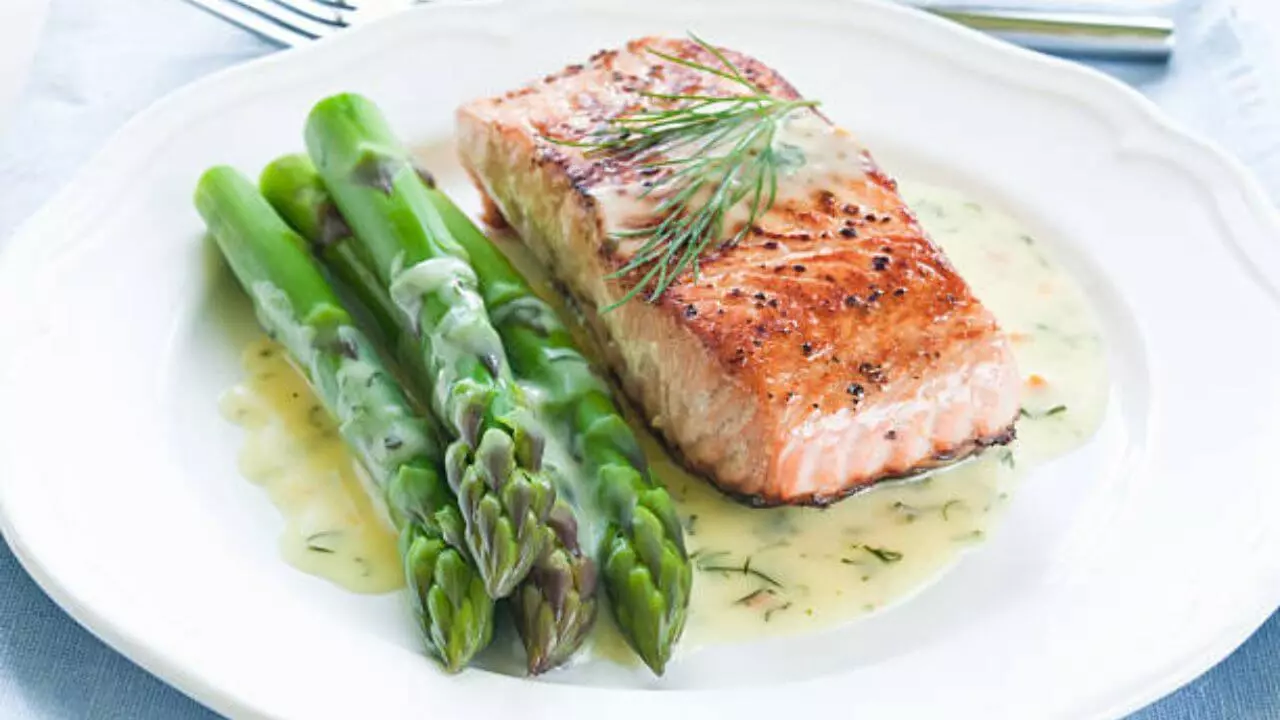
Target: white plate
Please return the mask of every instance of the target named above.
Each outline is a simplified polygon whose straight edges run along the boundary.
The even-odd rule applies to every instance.
[[[238,715],[306,717],[693,717],[780,717],[839,707],[862,717],[1088,717],[1117,715],[1154,699],[1209,667],[1244,639],[1280,601],[1280,493],[1271,456],[1280,435],[1279,222],[1255,186],[1232,161],[1173,129],[1140,97],[1092,72],[1018,51],[901,8],[848,0],[735,1],[652,0],[606,7],[564,1],[431,7],[218,75],[174,94],[132,122],[10,245],[1,265],[0,496],[5,537],[41,585],[82,623],[144,666],[218,710]],[[237,429],[218,419],[214,398],[237,377],[238,343],[254,331],[239,294],[205,244],[189,198],[199,172],[224,161],[254,172],[279,152],[298,148],[304,113],[324,93],[356,89],[381,103],[403,135],[424,142],[448,137],[453,107],[637,35],[688,29],[758,55],[826,104],[830,115],[859,132],[896,173],[962,187],[1026,220],[1090,290],[1111,349],[1113,397],[1104,430],[1088,448],[1037,472],[1015,497],[1009,519],[986,547],[913,601],[839,631],[693,655],[676,666],[660,692],[555,682],[533,682],[477,671],[446,678],[422,657],[396,599],[355,597],[287,568],[274,553],[279,521],[259,491],[236,476]]]

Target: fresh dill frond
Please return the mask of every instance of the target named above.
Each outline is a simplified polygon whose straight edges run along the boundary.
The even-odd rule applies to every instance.
[[[622,278],[641,271],[639,279],[620,300],[604,309],[605,313],[643,293],[650,302],[657,300],[686,270],[697,278],[700,260],[710,251],[738,243],[777,200],[779,174],[796,163],[795,154],[775,143],[782,121],[797,110],[818,107],[818,101],[782,99],[769,94],[749,79],[718,49],[691,33],[690,38],[714,57],[719,67],[648,48],[648,52],[660,58],[729,81],[739,92],[729,95],[640,92],[641,96],[654,101],[654,107],[612,118],[603,129],[583,141],[560,143],[585,148],[587,157],[608,156],[637,160],[643,167],[660,171],[639,197],[658,196],[652,223],[614,233],[612,241],[641,240],[640,248],[611,278]],[[731,237],[725,237],[726,219],[743,202],[746,208],[743,224]]]

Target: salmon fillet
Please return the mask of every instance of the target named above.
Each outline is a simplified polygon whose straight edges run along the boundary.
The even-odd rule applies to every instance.
[[[780,182],[778,199],[738,243],[704,257],[697,278],[686,272],[654,303],[637,298],[601,315],[633,286],[635,278],[609,278],[636,250],[636,240],[618,240],[615,231],[651,221],[655,197],[640,197],[656,171],[639,161],[593,155],[564,142],[587,141],[612,118],[660,103],[639,93],[736,95],[742,90],[715,76],[661,59],[647,48],[715,65],[708,51],[690,40],[643,38],[500,96],[465,104],[457,115],[461,159],[487,200],[552,272],[583,311],[625,391],[688,466],[734,497],[759,505],[828,503],[885,479],[908,476],[1011,440],[1019,403],[1019,378],[1011,348],[994,319],[918,223],[889,178],[855,139],[813,110],[798,111],[778,138],[801,156],[800,166]],[[777,98],[800,97],[781,76],[757,60],[726,50],[726,55],[751,81]],[[727,238],[744,225],[745,214],[724,228]]]

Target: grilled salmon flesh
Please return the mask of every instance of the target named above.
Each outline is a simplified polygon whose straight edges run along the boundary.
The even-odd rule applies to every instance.
[[[697,278],[687,272],[653,303],[638,297],[602,314],[634,285],[636,277],[610,278],[636,250],[638,241],[618,238],[617,231],[650,223],[660,192],[644,195],[660,171],[641,159],[593,154],[571,143],[595,139],[611,118],[668,103],[641,93],[739,95],[742,88],[712,74],[659,58],[650,49],[716,66],[717,58],[694,41],[644,37],[509,93],[463,105],[457,115],[461,159],[490,204],[562,283],[589,320],[625,390],[688,466],[730,494],[758,505],[828,503],[885,479],[906,476],[1011,440],[1019,403],[1019,378],[1010,345],[992,316],[920,226],[895,186],[856,139],[812,109],[798,110],[786,121],[775,142],[793,158],[770,210],[754,222],[740,242],[704,255]],[[780,99],[800,97],[779,74],[751,57],[725,50],[726,57],[761,89]],[[723,230],[731,238],[748,218],[742,213]]]

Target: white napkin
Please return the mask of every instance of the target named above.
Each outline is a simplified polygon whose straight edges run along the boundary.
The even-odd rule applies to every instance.
[[[0,3],[0,132],[4,128],[25,81],[30,64],[33,57],[48,8],[48,0],[20,0]]]
[[[51,6],[25,90],[0,142],[0,249],[17,225],[50,197],[126,120],[163,95],[206,74],[275,51],[275,46],[241,31],[180,0],[60,0]]]

